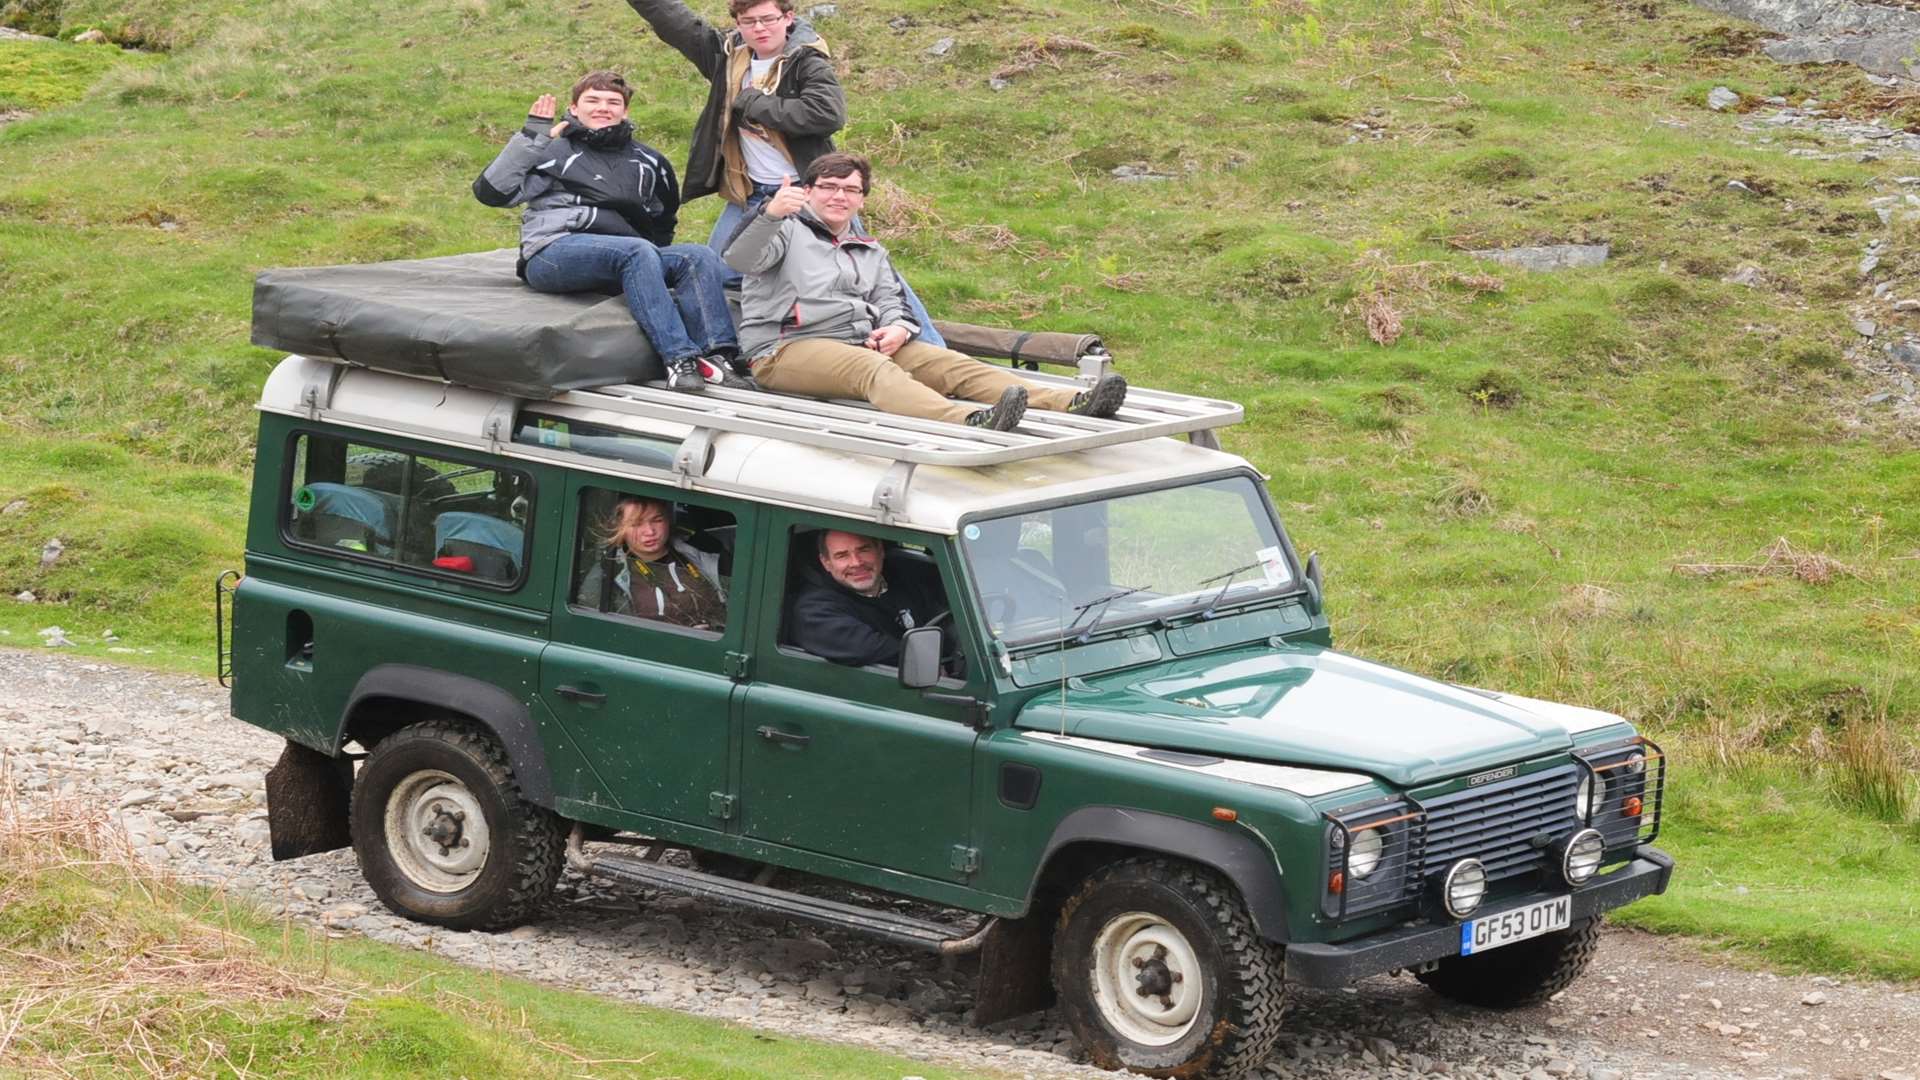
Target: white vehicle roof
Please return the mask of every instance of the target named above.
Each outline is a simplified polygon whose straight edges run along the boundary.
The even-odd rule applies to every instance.
[[[1119,418],[1109,421],[1033,412],[1017,432],[999,433],[882,414],[862,404],[822,402],[757,392],[720,390],[691,395],[632,385],[571,392],[545,402],[291,355],[276,366],[263,389],[259,409],[514,458],[543,461],[611,475],[633,476],[693,489],[951,533],[963,516],[1252,468],[1244,459],[1196,443],[1213,443],[1212,429],[1239,421],[1242,410],[1231,403],[1135,388]],[[593,423],[678,445],[672,469],[512,441],[516,420],[524,408],[545,416]],[[1064,378],[1022,374],[1037,381],[1072,382]],[[1193,442],[1167,437],[1184,432]]]

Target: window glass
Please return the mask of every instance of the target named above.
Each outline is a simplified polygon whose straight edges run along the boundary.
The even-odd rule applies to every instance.
[[[1236,605],[1278,594],[1293,585],[1293,575],[1271,514],[1251,479],[1237,477],[1124,495],[971,523],[962,530],[962,542],[991,631],[1013,645],[1050,640],[1094,626],[1109,628]]]
[[[583,490],[575,546],[572,605],[618,618],[658,623],[717,635],[726,625],[737,520],[725,510],[673,501],[669,493],[626,492],[594,487]]]
[[[288,536],[293,542],[347,552],[370,559],[497,584],[519,581],[526,558],[530,479],[522,473],[419,455],[336,437],[301,434],[296,441],[289,496]]]
[[[792,530],[781,642],[828,660],[846,665],[895,667],[899,662],[900,641],[906,630],[938,621],[950,628],[952,619],[939,619],[950,607],[938,564],[923,545],[870,538],[859,534],[802,527]],[[947,673],[955,676],[964,670],[958,637],[945,630],[949,654]]]

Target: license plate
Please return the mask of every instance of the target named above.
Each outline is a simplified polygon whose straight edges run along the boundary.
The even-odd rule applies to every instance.
[[[1470,955],[1568,928],[1571,921],[1571,897],[1559,897],[1461,923],[1460,955]]]

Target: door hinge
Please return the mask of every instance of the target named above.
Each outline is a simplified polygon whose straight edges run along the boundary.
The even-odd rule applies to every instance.
[[[751,653],[729,651],[724,655],[723,664],[723,674],[731,679],[744,680],[749,676]]]
[[[734,817],[736,809],[736,796],[719,792],[711,792],[709,796],[709,815],[723,821],[729,821]]]
[[[979,869],[979,852],[977,848],[961,845],[954,845],[950,852],[950,869],[963,874],[973,874]]]

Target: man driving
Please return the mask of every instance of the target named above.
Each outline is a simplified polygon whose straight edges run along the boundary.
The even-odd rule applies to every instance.
[[[898,664],[904,631],[927,624],[948,609],[937,571],[930,566],[889,556],[887,546],[875,538],[838,530],[820,532],[816,547],[821,574],[809,574],[793,603],[789,625],[795,644],[812,654],[844,665]]]

